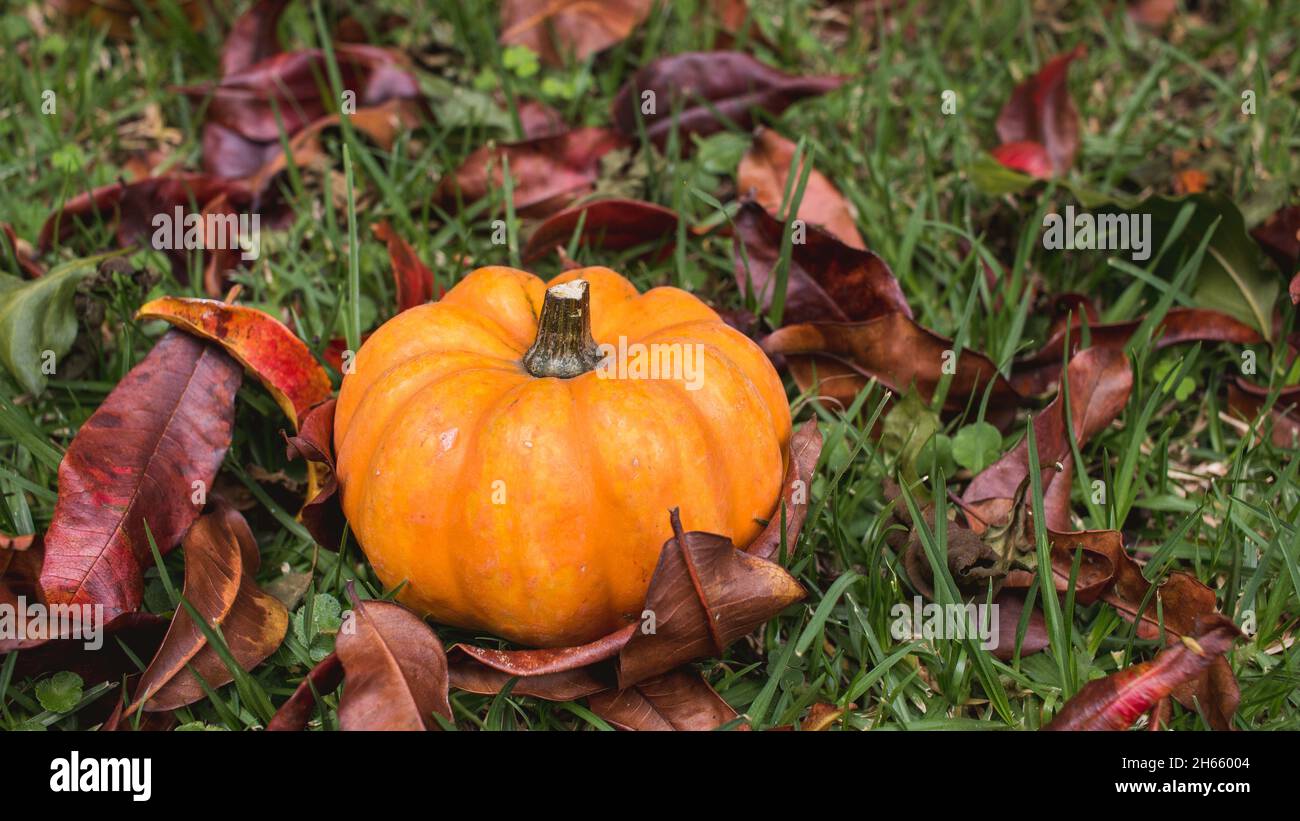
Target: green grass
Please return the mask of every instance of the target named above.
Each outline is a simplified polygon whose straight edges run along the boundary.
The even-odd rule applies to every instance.
[[[1089,51],[1070,71],[1084,131],[1072,183],[1111,194],[1169,193],[1174,153],[1186,150],[1254,224],[1292,195],[1300,164],[1300,2],[1243,2],[1169,39],[1134,27],[1111,3],[980,2],[972,13],[896,12],[886,24],[844,27],[815,3],[755,1],[766,38],[747,47],[765,61],[793,72],[848,74],[843,90],[799,105],[774,122],[852,201],[866,243],[892,266],[919,322],[1004,365],[1044,341],[1049,319],[1027,295],[1081,292],[1101,302],[1109,320],[1136,318],[1190,298],[1180,287],[1156,288],[1127,264],[1109,264],[1105,253],[1046,252],[1040,240],[1041,215],[1073,201],[1067,189],[1042,186],[1019,198],[982,195],[963,173],[996,141],[993,122],[1012,87],[1052,56],[1082,41]],[[815,701],[849,707],[842,726],[855,729],[1032,729],[1085,681],[1153,652],[1108,605],[1052,600],[1050,650],[1004,664],[971,642],[899,642],[890,635],[891,607],[913,598],[885,536],[883,481],[897,458],[865,434],[882,392],[861,397],[862,414],[839,415],[790,388],[797,418],[820,417],[827,442],[804,535],[787,564],[810,595],[701,670],[724,698],[760,728],[796,722]],[[436,121],[401,136],[390,151],[379,151],[354,134],[332,138],[339,173],[348,144],[346,196],[323,196],[319,179],[293,172],[282,186],[298,217],[284,233],[264,236],[262,259],[240,278],[245,302],[283,316],[318,353],[332,336],[355,337],[393,313],[394,297],[385,248],[370,236],[369,224],[388,218],[447,287],[474,265],[508,264],[518,245],[492,245],[490,221],[506,213],[501,200],[449,215],[429,204],[438,178],[488,139],[512,138],[515,100],[542,97],[576,125],[607,123],[610,99],[634,69],[661,54],[707,48],[710,31],[691,22],[699,2],[682,2],[594,61],[520,77],[505,67],[495,46],[496,14],[467,12],[457,0],[439,0],[412,14],[404,4],[375,3],[359,13],[373,23],[389,5],[411,15],[411,23],[376,40],[437,60],[448,83],[505,92],[510,112],[500,128]],[[1085,527],[1114,527],[1152,557],[1148,577],[1177,565],[1216,588],[1220,606],[1240,623],[1252,612],[1258,630],[1231,657],[1242,691],[1239,728],[1300,729],[1300,653],[1290,643],[1300,602],[1300,480],[1291,452],[1246,439],[1225,413],[1224,387],[1239,371],[1240,347],[1209,344],[1155,352],[1142,341],[1133,348],[1134,389],[1122,418],[1083,447],[1073,506]],[[214,77],[224,23],[115,43],[77,24],[34,36],[22,4],[0,16],[0,217],[31,241],[57,203],[118,178],[132,150],[166,145],[171,168],[199,168],[202,112],[170,88]],[[54,506],[58,458],[76,430],[161,331],[130,317],[148,295],[201,293],[201,275],[180,284],[152,251],[131,257],[163,277],[148,290],[120,281],[101,292],[107,332],[85,327],[43,396],[24,397],[7,377],[0,390],[0,529],[44,530]],[[316,592],[342,602],[349,578],[377,595],[383,592],[353,542],[339,556],[317,549],[293,518],[305,478],[301,464],[286,464],[279,432],[288,423],[258,385],[245,383],[221,489],[244,499],[264,557],[261,581],[310,570]],[[675,207],[695,222],[720,219],[716,205],[734,200],[733,171],[747,137],[724,133],[685,157],[642,150],[621,157],[630,167],[603,177],[599,189]],[[739,306],[728,239],[688,235],[677,255],[655,262],[577,248],[577,260],[622,270],[640,286],[682,284],[719,307]],[[245,681],[179,712],[180,721],[236,729],[262,725],[265,705],[247,702],[244,693],[264,693],[277,703],[293,690],[323,639],[291,630],[285,645]],[[455,721],[463,728],[603,728],[583,705],[543,702],[506,693],[491,698],[452,692]],[[31,680],[12,679],[0,664],[0,726],[84,727],[78,714],[42,711]],[[333,20],[302,1],[290,8],[281,29],[289,45],[316,45]],[[61,260],[112,246],[104,228],[76,238],[52,255]],[[167,613],[175,606],[156,570],[149,573],[147,608]],[[999,261],[1007,280],[995,293],[985,286],[975,255]],[[1179,402],[1160,383],[1181,366],[1196,390]],[[1114,488],[1104,505],[1091,504],[1082,490],[1093,477]],[[911,504],[945,503],[944,483],[919,488]],[[1203,729],[1203,718],[1175,705],[1173,728]],[[44,89],[57,92],[57,115],[36,116]],[[924,537],[926,551],[942,556],[943,528]],[[1256,91],[1257,113],[1241,116],[1241,91]],[[956,91],[958,114],[941,114],[941,93]],[[1002,443],[1005,452],[1025,433],[1023,415]],[[553,256],[532,267],[542,277],[560,271]],[[181,556],[164,560],[173,580],[181,578]],[[983,414],[979,401],[948,433]],[[444,642],[480,637],[440,628]],[[1274,366],[1260,348],[1262,382]]]

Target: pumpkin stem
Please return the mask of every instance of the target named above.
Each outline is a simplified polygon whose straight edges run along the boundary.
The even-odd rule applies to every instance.
[[[540,315],[536,339],[523,358],[523,364],[529,373],[537,377],[571,378],[594,369],[603,358],[591,334],[589,286],[585,280],[577,279],[547,289]]]

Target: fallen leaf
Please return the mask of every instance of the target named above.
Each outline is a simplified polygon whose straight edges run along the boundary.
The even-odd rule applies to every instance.
[[[1241,632],[1225,617],[1218,614],[1204,618],[1198,625],[1194,634],[1163,650],[1151,661],[1137,664],[1088,683],[1067,702],[1044,730],[1127,730],[1138,717],[1152,708],[1178,685],[1198,677],[1230,649]]]
[[[1072,50],[1049,60],[1037,74],[1016,86],[1010,98],[1001,111],[997,121],[997,131],[1002,145],[1030,142],[1042,145],[1056,176],[1064,176],[1073,165],[1079,142],[1079,114],[1068,89],[1067,76],[1070,63],[1086,54],[1084,46],[1080,45]],[[1036,161],[1018,166],[1021,170],[1039,166]],[[1029,153],[1021,148],[1021,155]]]
[[[622,690],[694,660],[721,655],[728,645],[747,634],[805,595],[804,588],[778,565],[739,550],[724,536],[694,531],[684,534],[676,509],[670,513],[675,536],[666,543],[650,582],[644,607],[655,618],[655,631],[635,631],[620,653],[618,661],[618,682]]]
[[[587,127],[557,135],[510,143],[483,146],[472,153],[455,172],[444,176],[438,185],[434,199],[439,206],[452,211],[486,197],[494,190],[502,188],[504,160],[508,160],[513,183],[514,203],[519,214],[528,217],[543,217],[561,210],[577,197],[591,189],[598,176],[600,158],[624,142],[619,136],[605,128]]]
[[[649,15],[658,0],[606,0],[595,4],[588,0],[502,0],[500,44],[526,46],[551,66],[563,66],[566,57],[580,61],[625,40]]]
[[[647,137],[662,149],[675,125],[684,151],[689,151],[693,143],[689,135],[705,136],[732,127],[747,131],[754,127],[754,109],[776,116],[800,100],[832,91],[842,86],[847,78],[838,76],[793,76],[770,67],[743,53],[726,51],[682,53],[656,59],[641,69],[621,88],[612,105],[612,116],[617,129],[629,139],[639,136],[638,120],[643,120]]]
[[[1070,420],[1076,442],[1081,445],[1110,424],[1126,406],[1132,385],[1132,372],[1126,355],[1113,349],[1093,347],[1082,351],[1072,358],[1067,369],[1070,399]],[[1002,523],[1008,519],[1017,490],[1029,473],[1027,438],[971,481],[962,496],[973,529],[981,533],[987,526]],[[1039,461],[1044,465],[1073,460],[1061,393],[1056,398],[1034,418],[1033,425]],[[1045,526],[1060,531],[1069,531],[1068,508],[1050,513]],[[1042,479],[1045,496],[1054,481],[1060,481],[1055,471],[1044,471]]]
[[[953,342],[915,323],[908,315],[894,311],[863,322],[818,322],[783,326],[760,342],[770,356],[783,356],[801,391],[810,391],[816,384],[819,394],[847,407],[873,377],[897,394],[905,394],[913,385],[925,401],[930,401],[955,348]],[[981,397],[992,382],[987,419],[1001,428],[1022,399],[987,356],[965,349],[955,359],[943,410],[948,413],[961,413],[970,397]]]
[[[26,280],[0,272],[0,360],[24,391],[33,395],[41,395],[47,384],[48,365],[53,365],[70,350],[76,338],[78,326],[74,301],[77,285],[95,270],[95,264],[101,257],[65,261],[37,279]]]
[[[655,244],[663,254],[673,247],[679,217],[674,211],[649,202],[624,199],[600,199],[574,206],[548,217],[531,235],[522,253],[524,263],[538,260],[558,247],[566,247],[577,231],[578,245],[620,251],[642,245]]]
[[[474,693],[496,694],[512,679],[517,679],[511,693],[557,701],[572,700],[610,689],[615,682],[611,665],[605,663],[616,657],[639,625],[633,624],[587,644],[572,647],[529,650],[498,650],[462,644],[454,645],[448,653],[451,686]]]
[[[328,655],[313,667],[299,684],[288,700],[282,704],[266,727],[266,731],[299,731],[305,729],[317,707],[317,699],[335,691],[343,682],[343,667],[336,652]]]
[[[795,432],[790,441],[787,466],[780,503],[765,527],[745,550],[760,559],[777,561],[783,538],[788,551],[793,551],[807,514],[813,477],[823,445],[823,438],[816,420],[809,419]]]
[[[1294,448],[1300,441],[1300,385],[1280,390],[1277,398],[1269,413],[1272,443],[1279,448]],[[1251,423],[1260,418],[1270,392],[1266,386],[1255,385],[1238,377],[1228,384],[1228,406],[1234,414]]]
[[[592,712],[620,730],[713,730],[737,718],[737,714],[697,673],[688,668],[680,668],[639,682],[634,686],[618,691],[611,690],[588,697],[588,704]]]
[[[887,264],[872,252],[848,246],[829,233],[808,224],[804,243],[791,245],[790,265],[781,320],[785,324],[821,321],[863,321],[896,312],[910,318],[912,313],[898,283]],[[771,307],[777,285],[775,274],[788,224],[778,220],[756,203],[745,202],[733,220],[739,243],[734,256],[734,273],[742,295],[753,293],[764,311]]]
[[[142,572],[152,561],[145,523],[162,553],[172,549],[197,516],[202,505],[194,501],[195,488],[210,488],[232,438],[235,394],[241,381],[240,366],[220,349],[179,331],[168,331],[145,358],[127,374],[80,429],[65,454],[59,469],[59,495],[45,539],[46,559],[40,582],[46,598],[52,604],[103,604],[107,619],[139,609],[143,586]]]
[[[1046,149],[1042,144],[1034,141],[1018,141],[1000,145],[990,150],[990,155],[999,163],[1009,169],[1026,174],[1035,179],[1051,179],[1054,174],[1054,167]]]
[[[320,546],[330,550],[338,550],[347,524],[340,505],[333,452],[333,422],[336,400],[332,398],[311,409],[304,417],[297,434],[293,436],[285,435],[287,459],[303,458],[308,462],[309,470],[322,471],[324,479],[317,478],[318,491],[307,500],[299,515],[303,524]]]
[[[1292,205],[1278,210],[1262,224],[1251,230],[1250,234],[1260,246],[1277,264],[1283,274],[1289,276],[1296,272],[1300,265],[1300,205]],[[1297,295],[1297,279],[1292,278],[1290,293],[1293,302],[1300,301]]]
[[[772,129],[758,128],[751,146],[742,158],[737,170],[737,187],[740,194],[751,197],[771,215],[778,217],[787,185],[794,186],[789,180],[796,145]],[[817,169],[809,169],[804,193],[799,205],[797,217],[824,230],[846,245],[865,252],[866,247],[857,229],[853,212],[841,192]],[[795,181],[800,178],[808,161],[806,154],[795,171]]]
[[[277,28],[281,17],[290,0],[258,0],[236,20],[222,47],[220,55],[220,72],[222,76],[238,73],[281,51],[281,46],[277,34]]]
[[[221,638],[242,669],[251,670],[279,647],[288,628],[288,612],[284,605],[258,588],[254,575],[260,565],[260,552],[249,527],[241,514],[218,500],[213,510],[196,520],[184,537],[185,576],[182,596]],[[209,643],[186,607],[178,608],[161,646],[139,680],[134,702],[126,711],[127,717],[142,707],[146,712],[170,711],[207,697],[202,681],[214,689],[233,681],[233,675],[219,653]]]
[[[396,287],[398,312],[426,303],[433,298],[435,285],[434,275],[419,259],[410,244],[400,237],[385,220],[371,226],[376,238],[386,243],[393,272]]]
[[[341,730],[437,730],[440,726],[433,717],[434,712],[451,722],[452,716],[448,695],[448,668],[442,645],[430,627],[411,611],[391,602],[358,599],[354,598],[354,607],[336,639],[336,652],[344,670],[344,689],[338,712]]]
[[[269,314],[251,307],[229,304],[216,300],[167,296],[154,300],[141,307],[137,313],[137,319],[162,319],[198,337],[215,342],[260,380],[296,428],[308,410],[328,398],[332,392],[332,385],[328,375],[301,340],[287,327]]]

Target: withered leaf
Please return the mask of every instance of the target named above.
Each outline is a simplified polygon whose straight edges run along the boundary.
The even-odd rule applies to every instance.
[[[832,235],[812,225],[807,225],[805,242],[792,245],[782,320],[783,324],[822,321],[854,321],[867,320],[895,312],[911,318],[912,313],[898,283],[887,264],[875,253],[848,246]],[[746,202],[734,218],[737,238],[743,244],[744,256],[738,246],[734,258],[736,283],[742,294],[754,293],[764,310],[771,306],[777,284],[775,275],[787,226],[754,202]]]
[[[1067,370],[1070,399],[1070,419],[1076,442],[1082,444],[1111,423],[1126,406],[1132,385],[1132,373],[1126,355],[1113,349],[1093,347],[1080,352],[1071,360]],[[986,526],[1003,522],[1008,518],[1017,489],[1029,473],[1027,438],[973,479],[962,496],[973,529],[981,533]],[[1073,459],[1066,425],[1066,410],[1060,393],[1033,421],[1039,459],[1044,465]],[[1045,471],[1042,477],[1045,495],[1060,477],[1055,472]],[[1045,524],[1054,530],[1069,530],[1068,512],[1064,521],[1050,517]]]
[[[1049,60],[1038,73],[1018,85],[1001,111],[997,121],[997,132],[1002,144],[1036,143],[1041,145],[1050,161],[1052,171],[1059,176],[1066,174],[1072,166],[1079,146],[1079,114],[1068,89],[1067,76],[1070,63],[1086,54],[1085,48],[1081,44],[1074,49]],[[1040,163],[1028,161],[1022,163],[1022,169],[1037,168]]]
[[[198,515],[200,506],[193,502],[194,487],[210,488],[232,437],[234,398],[243,374],[237,362],[215,346],[173,329],[164,335],[147,357],[132,369],[81,428],[60,463],[58,500],[45,538],[46,558],[40,582],[47,601],[57,604],[103,604],[107,620],[139,608],[143,589],[142,570],[151,562],[146,523],[160,551],[172,549]]]
[[[448,652],[451,686],[471,692],[486,694],[497,694],[513,677],[518,679],[510,692],[520,695],[537,697],[555,701],[571,700],[610,689],[615,681],[611,664],[606,664],[617,655],[639,626],[633,624],[587,644],[573,647],[530,650],[498,650],[461,644],[454,645]]]
[[[632,139],[638,135],[638,119],[642,119],[648,138],[662,148],[675,124],[683,147],[687,152],[693,144],[690,135],[706,136],[732,126],[746,131],[754,127],[754,110],[762,110],[775,116],[799,100],[838,89],[846,78],[835,76],[796,77],[770,67],[743,53],[727,51],[681,53],[656,59],[640,70],[621,88],[612,105],[613,120],[619,132]],[[653,93],[654,107],[646,114],[644,92]]]
[[[286,456],[291,460],[302,458],[308,462],[309,470],[320,471],[316,474],[319,489],[306,503],[299,514],[303,524],[320,546],[337,551],[342,540],[347,522],[342,512],[334,466],[333,445],[333,422],[336,399],[329,399],[308,411],[297,434],[293,436],[286,435]]]
[[[344,670],[344,689],[339,708],[340,727],[344,730],[437,730],[440,726],[432,716],[435,712],[449,721],[453,719],[448,698],[448,667],[443,648],[433,630],[416,615],[402,606],[389,602],[358,599],[354,598],[354,609],[336,639],[336,651]]]
[[[185,577],[182,595],[213,630],[218,630],[234,659],[246,670],[256,666],[280,646],[288,626],[288,612],[284,605],[258,588],[254,575],[260,564],[260,553],[252,533],[241,513],[217,500],[213,510],[199,518],[184,536]],[[141,707],[147,711],[172,710],[207,697],[198,677],[214,689],[232,681],[234,677],[217,651],[209,643],[185,606],[177,609],[161,647],[141,677],[133,704],[127,711],[128,716]]]
[[[501,29],[500,42],[504,45],[522,45],[539,54],[543,61],[554,66],[563,65],[566,55],[579,61],[624,41],[648,16],[658,0],[606,0],[595,4],[587,0],[503,0],[501,7]]]
[[[259,379],[295,426],[307,411],[331,396],[332,385],[328,375],[297,335],[281,322],[263,311],[251,307],[231,304],[216,300],[165,296],[144,304],[137,313],[137,318],[164,320],[190,333],[218,344]]]
[[[737,718],[736,712],[691,668],[679,668],[669,672],[649,678],[623,690],[611,690],[588,697],[588,704],[593,712],[620,730],[713,730]]]
[[[819,394],[848,407],[873,376],[896,393],[904,393],[914,386],[922,398],[929,401],[943,376],[943,367],[955,343],[917,324],[906,314],[893,311],[863,322],[814,322],[781,327],[760,342],[770,356],[782,355],[801,390],[810,390],[816,384]],[[994,425],[1007,421],[1022,399],[990,359],[976,352],[964,349],[956,360],[944,407],[945,412],[957,413],[964,409],[970,396],[981,397],[992,381],[988,418]]]
[[[335,691],[343,682],[343,667],[336,652],[328,655],[312,668],[299,684],[290,698],[283,703],[266,726],[266,731],[296,731],[305,729],[316,709],[318,696],[322,697]]]
[[[502,188],[504,159],[508,159],[513,186],[515,208],[525,217],[544,217],[562,210],[576,198],[590,190],[598,177],[600,158],[623,143],[623,139],[606,128],[586,127],[556,135],[497,145],[483,146],[471,154],[454,173],[445,175],[440,181],[434,197],[436,204],[448,210],[456,210],[460,203],[469,204],[485,197],[491,190]]]
[[[737,189],[741,195],[751,197],[770,214],[777,217],[790,175],[796,145],[772,129],[758,128],[753,143],[741,159],[737,172]],[[807,182],[796,216],[810,224],[818,226],[849,247],[864,251],[866,247],[857,229],[853,214],[845,197],[821,172],[812,167],[808,172]],[[806,154],[795,171],[796,181],[803,173],[808,161]]]
[[[1225,616],[1216,614],[1202,618],[1193,634],[1161,651],[1154,660],[1134,665],[1087,684],[1061,708],[1044,730],[1124,730],[1181,684],[1197,678],[1230,649],[1241,632]]]
[[[579,226],[578,241],[581,246],[620,250],[657,243],[662,254],[673,247],[679,216],[670,209],[644,201],[624,199],[600,199],[574,206],[548,217],[531,235],[522,253],[523,262],[535,261],[558,247],[567,246]]]
[[[696,659],[720,655],[726,647],[806,595],[799,583],[778,565],[739,550],[724,536],[693,531],[685,534],[676,510],[670,513],[675,536],[666,542],[650,583],[644,608],[654,614],[655,632],[637,630],[618,655],[618,685],[623,689]]]
[[[807,515],[813,475],[823,446],[823,437],[815,419],[806,422],[795,432],[790,441],[789,456],[780,503],[766,526],[746,549],[751,555],[774,562],[779,554],[783,535],[788,550],[793,550]],[[782,512],[786,521],[782,530]]]

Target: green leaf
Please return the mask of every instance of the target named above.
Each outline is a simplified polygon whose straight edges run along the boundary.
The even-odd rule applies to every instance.
[[[80,701],[83,694],[83,680],[79,675],[64,670],[36,683],[35,692],[38,700],[43,708],[49,711],[59,713],[70,712]]]
[[[1153,256],[1158,253],[1181,209],[1189,202],[1195,204],[1195,209],[1187,226],[1160,261],[1156,271],[1168,280],[1172,280],[1184,251],[1189,255],[1209,231],[1215,220],[1219,221],[1198,272],[1194,276],[1190,297],[1196,305],[1228,314],[1258,330],[1267,340],[1272,338],[1271,317],[1282,286],[1277,276],[1265,268],[1257,245],[1247,232],[1242,214],[1234,203],[1219,193],[1203,193],[1180,198],[1152,196],[1129,209],[1132,213],[1152,215],[1151,249]]]
[[[308,653],[313,660],[319,662],[334,650],[334,638],[342,624],[342,608],[340,602],[334,597],[325,593],[317,593],[312,600],[310,624],[307,623],[307,604],[303,605],[293,616],[293,628],[295,636],[299,642],[308,648]]]
[[[936,433],[917,451],[916,466],[918,470],[927,473],[937,469],[942,471],[945,476],[951,476],[956,472],[957,464],[954,460],[953,442],[952,438],[942,433]]]
[[[1011,169],[1003,165],[990,154],[984,153],[967,169],[967,174],[972,183],[983,193],[993,196],[1023,192],[1040,181],[1033,177]]]
[[[976,474],[997,460],[1001,452],[1002,438],[997,428],[986,422],[980,422],[964,427],[957,432],[952,445],[952,455],[957,463]]]
[[[104,255],[65,262],[38,279],[27,280],[5,273],[0,273],[0,360],[26,392],[36,395],[42,392],[59,359],[70,350],[77,333],[74,298],[77,285],[87,275],[94,271],[96,264]]]
[[[904,479],[915,481],[918,477],[917,470],[928,471],[930,464],[917,462],[922,449],[941,428],[940,419],[919,396],[915,391],[911,391],[893,406],[883,419],[881,444],[886,452],[897,455]]]

